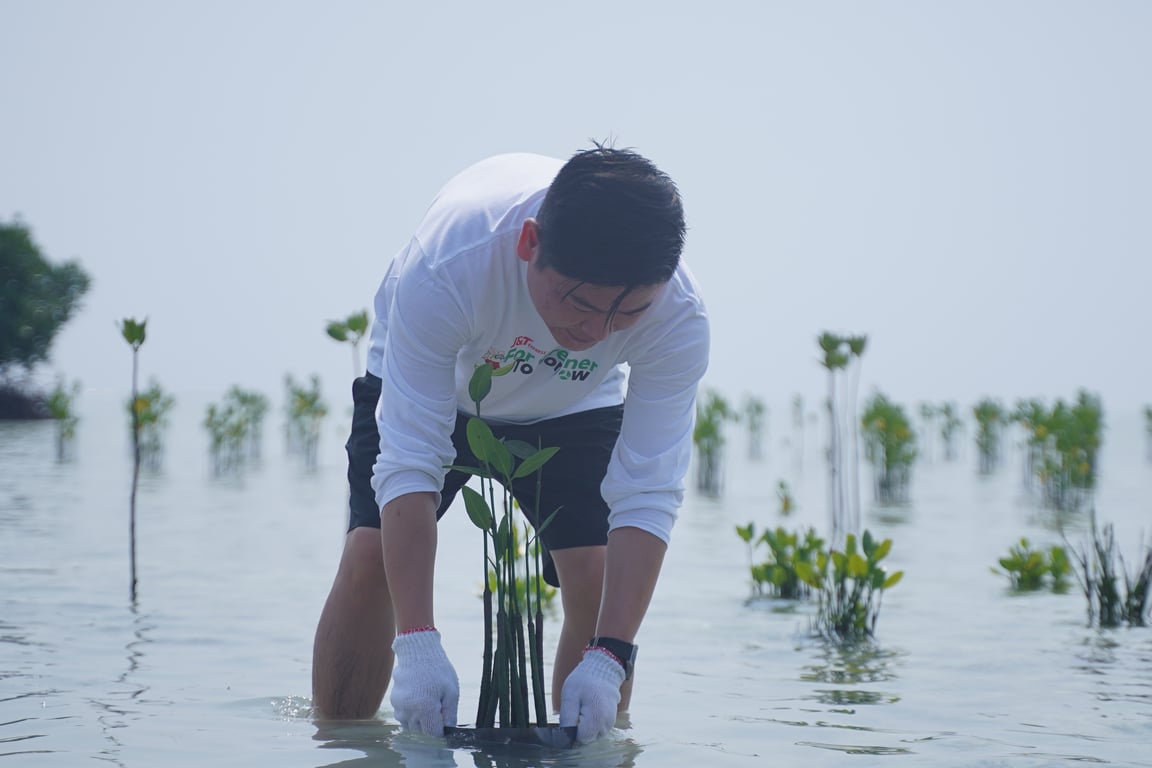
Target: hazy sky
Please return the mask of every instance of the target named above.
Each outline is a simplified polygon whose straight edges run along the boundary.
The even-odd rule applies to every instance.
[[[1081,387],[1103,394],[1106,410],[1152,403],[1152,290],[1152,2],[1088,2],[621,2],[608,5],[528,2],[61,2],[0,0],[0,219],[22,216],[51,260],[78,259],[95,280],[87,299],[54,348],[53,367],[95,390],[127,389],[131,356],[115,325],[125,316],[149,318],[141,371],[174,391],[221,393],[235,383],[280,397],[283,374],[323,376],[326,398],[344,412],[352,353],[323,334],[326,321],[369,306],[380,276],[441,183],[470,162],[505,151],[533,151],[565,157],[599,137],[642,151],[678,180],[691,226],[686,256],[710,305],[715,343],[707,383],[736,399],[748,392],[782,405],[796,392],[815,403],[825,389],[814,338],[823,330],[869,334],[861,382],[904,402],[1031,397],[1072,399]]]

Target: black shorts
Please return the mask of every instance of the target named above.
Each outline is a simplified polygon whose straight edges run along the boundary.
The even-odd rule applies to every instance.
[[[622,424],[623,406],[619,405],[576,413],[525,425],[491,425],[496,437],[560,449],[543,467],[540,474],[540,501],[537,509],[537,475],[514,481],[511,490],[526,517],[535,527],[543,510],[543,520],[559,509],[540,537],[544,545],[545,581],[554,586],[560,586],[549,550],[607,544],[608,507],[599,491]],[[350,507],[349,531],[358,527],[380,527],[380,513],[370,481],[380,445],[375,413],[381,389],[380,379],[369,373],[353,382],[354,407],[350,437],[347,442]],[[480,465],[468,446],[465,430],[469,414],[458,414],[452,438],[457,454],[454,463],[460,466]],[[447,472],[436,517],[441,518],[471,475],[457,471]]]

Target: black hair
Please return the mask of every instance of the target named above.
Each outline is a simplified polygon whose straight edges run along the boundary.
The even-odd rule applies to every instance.
[[[683,249],[686,228],[681,198],[674,181],[651,162],[632,150],[611,148],[597,142],[593,148],[577,152],[564,165],[550,185],[537,216],[540,242],[539,267],[548,267],[580,283],[625,287],[613,310],[622,298],[637,287],[664,284],[674,275]]]

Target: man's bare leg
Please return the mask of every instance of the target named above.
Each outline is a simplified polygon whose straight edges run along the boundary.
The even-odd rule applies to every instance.
[[[314,718],[321,720],[369,719],[377,714],[389,682],[393,664],[391,645],[395,632],[393,613],[383,562],[380,530],[368,527],[352,529],[347,536],[338,571],[319,620],[314,642],[312,681]]]

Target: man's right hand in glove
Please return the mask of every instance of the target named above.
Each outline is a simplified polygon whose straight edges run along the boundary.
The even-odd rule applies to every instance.
[[[395,639],[392,645],[396,660],[391,696],[394,715],[403,727],[432,736],[443,736],[445,726],[456,726],[459,695],[458,677],[442,646],[440,633],[431,626],[401,633]]]

